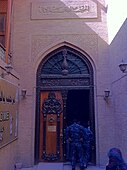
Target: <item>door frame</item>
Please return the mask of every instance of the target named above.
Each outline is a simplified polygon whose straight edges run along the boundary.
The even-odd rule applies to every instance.
[[[94,92],[93,69],[91,64],[87,56],[89,55],[84,55],[78,51],[69,47],[65,46],[55,50],[45,57],[45,58],[40,64],[37,71],[37,78],[36,97],[36,107],[35,126],[35,164],[37,164],[39,160],[39,137],[40,131],[39,133],[40,122],[39,117],[40,119],[40,95],[42,91],[61,91],[62,95],[63,103],[63,126],[65,125],[66,117],[66,106],[67,94],[68,90],[76,90],[81,89],[83,90],[88,89],[90,93],[89,94],[90,110],[90,125],[94,135],[94,142],[95,140],[95,123],[94,104]],[[54,55],[58,51],[63,51],[63,55],[65,52],[64,50],[70,51],[77,55],[81,60],[87,64],[89,70],[89,74],[68,74],[65,76],[61,75],[49,74],[50,75],[43,74],[42,69],[44,65],[44,63]],[[93,149],[94,148],[93,152],[92,161],[94,163],[96,163],[96,149],[94,145]],[[66,68],[66,64],[64,67],[64,71]]]

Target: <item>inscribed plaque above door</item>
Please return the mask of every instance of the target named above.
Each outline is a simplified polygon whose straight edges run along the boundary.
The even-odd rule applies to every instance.
[[[97,18],[97,2],[94,2],[90,0],[80,1],[82,0],[76,1],[78,0],[72,0],[70,1],[66,0],[56,1],[56,0],[52,2],[50,1],[44,1],[44,0],[41,2],[33,2],[31,8],[31,19],[54,19],[77,18],[85,18],[83,19],[92,18]]]

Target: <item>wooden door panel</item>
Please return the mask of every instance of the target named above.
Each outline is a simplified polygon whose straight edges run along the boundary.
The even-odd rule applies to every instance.
[[[62,139],[63,133],[63,105],[61,92],[59,91],[51,92],[53,91],[42,91],[40,95],[40,111],[41,109],[40,117],[40,131],[39,150],[39,160],[42,161],[61,161],[63,158],[63,143]]]
[[[47,115],[46,126],[46,153],[48,154],[52,153],[56,154],[57,140],[57,115],[56,115],[50,114],[52,115]]]

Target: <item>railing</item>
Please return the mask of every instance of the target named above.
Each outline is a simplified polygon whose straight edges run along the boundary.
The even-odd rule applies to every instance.
[[[2,47],[4,46],[0,44],[0,59],[2,59],[5,63],[5,51],[6,51],[4,47]],[[8,63],[12,63],[11,62],[12,57],[9,53],[8,58]]]

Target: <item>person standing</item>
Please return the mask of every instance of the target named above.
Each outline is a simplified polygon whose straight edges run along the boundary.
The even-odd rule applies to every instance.
[[[84,155],[86,162],[86,167],[87,165],[90,160],[92,147],[93,139],[93,134],[91,130],[90,131],[90,126],[87,127],[85,123],[84,126],[84,138],[83,143]]]
[[[66,131],[66,135],[67,151],[67,157],[69,160],[69,157],[72,165],[72,170],[75,170],[76,163],[78,162],[80,165],[80,169],[83,170],[84,170],[85,167],[86,169],[86,161],[84,155],[83,145],[84,135],[84,127],[77,123],[76,119],[73,124],[67,127]]]

